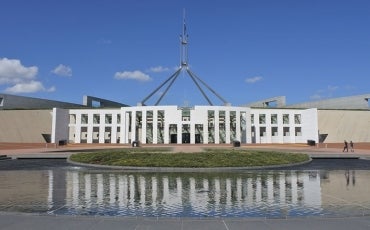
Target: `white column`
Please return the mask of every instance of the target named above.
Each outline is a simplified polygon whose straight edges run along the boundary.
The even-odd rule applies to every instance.
[[[228,108],[226,111],[225,109],[225,123],[226,121],[225,127],[226,131],[225,129],[225,142],[226,144],[230,144],[230,127],[231,129],[230,124],[230,112]]]
[[[141,143],[146,144],[147,126],[147,112],[148,111],[144,110],[142,112],[142,124]]]
[[[168,120],[165,120],[164,127],[164,144],[169,144],[170,140],[169,139],[169,125],[167,121]]]
[[[104,114],[100,114],[101,117],[99,127],[99,143],[104,143],[105,141],[105,116]]]
[[[111,132],[111,143],[113,144],[117,143],[117,118],[118,114],[112,113],[112,117]]]
[[[283,120],[282,113],[278,113],[277,117],[278,123],[278,131],[279,143],[284,143],[284,139],[283,126]]]
[[[131,118],[131,142],[136,141],[137,141],[136,138],[136,111],[132,111]]]
[[[87,143],[92,143],[93,141],[93,115],[92,113],[88,113],[88,117],[87,132]]]
[[[215,143],[215,144],[219,144],[220,143],[219,132],[219,110],[215,110],[214,113],[214,119],[215,119],[214,124],[215,128],[214,126]]]
[[[182,123],[178,123],[177,126],[177,144],[182,144]]]
[[[247,112],[246,110],[245,117],[246,125],[245,129],[246,127],[245,133],[246,131],[246,142],[248,143],[252,143],[252,132],[251,115],[250,110],[248,110]]]
[[[76,116],[75,132],[75,136],[74,139],[75,143],[81,143],[81,114],[79,113],[77,113]]]
[[[154,109],[153,112],[153,144],[157,144],[158,142],[157,143],[158,137],[158,110]]]
[[[272,143],[272,139],[271,124],[271,113],[267,112],[266,113],[266,134],[265,138],[267,143]]]
[[[241,141],[242,141],[241,138],[241,121],[240,123],[241,118],[240,111],[236,111],[236,138],[235,136],[236,140]]]
[[[195,125],[194,123],[190,123],[190,142],[191,144],[195,144]]]
[[[121,132],[121,136],[122,142],[126,144],[129,143],[129,130],[130,122],[129,124],[130,113],[126,111],[124,111],[121,116],[123,127],[122,125]]]
[[[208,129],[208,116],[207,114],[207,118],[203,123],[203,142],[204,144],[208,144],[208,134],[209,136]]]

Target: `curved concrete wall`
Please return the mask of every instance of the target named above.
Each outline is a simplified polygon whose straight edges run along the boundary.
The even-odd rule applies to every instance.
[[[0,113],[0,142],[6,142],[29,143],[44,143],[46,142],[42,135],[43,134],[51,134],[52,120],[52,110],[2,110]]]
[[[324,143],[334,143],[343,142],[344,140],[358,142],[370,142],[370,111],[364,111],[342,110],[318,110],[318,125],[320,134],[328,134],[328,135]]]

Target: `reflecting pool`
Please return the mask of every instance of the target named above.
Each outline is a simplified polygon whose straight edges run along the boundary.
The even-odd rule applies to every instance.
[[[85,215],[132,216],[167,217],[262,217],[276,218],[296,216],[355,216],[370,215],[370,170],[292,170],[248,171],[229,173],[158,173],[107,171],[93,170],[71,166],[60,168],[44,170],[10,170],[0,171],[0,211],[19,212],[33,212],[51,214]]]

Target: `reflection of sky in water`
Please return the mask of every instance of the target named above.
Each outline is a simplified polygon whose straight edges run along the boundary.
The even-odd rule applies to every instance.
[[[82,171],[74,170],[66,171],[62,170],[48,171],[2,171],[0,178],[2,182],[0,186],[0,211],[34,212],[56,214],[142,216],[168,216],[175,217],[186,216],[197,217],[218,216],[241,217],[275,217],[298,216],[327,216],[370,215],[370,171],[272,171],[229,173],[138,173]]]

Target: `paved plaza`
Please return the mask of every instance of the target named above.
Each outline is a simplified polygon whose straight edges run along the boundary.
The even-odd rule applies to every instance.
[[[366,230],[370,229],[370,217],[329,218],[303,218],[281,219],[269,219],[259,218],[255,219],[251,218],[209,218],[205,219],[193,218],[147,218],[115,217],[76,216],[52,216],[21,214],[5,214],[0,215],[0,230],[19,230],[28,229],[47,230],[52,229],[57,230],[68,229],[91,230],[113,230],[117,229],[124,230],[188,230],[193,230],[197,229],[206,230],[246,230],[250,229],[257,230],[261,229],[272,230],[298,230],[296,229],[309,230],[321,229],[324,230]]]

